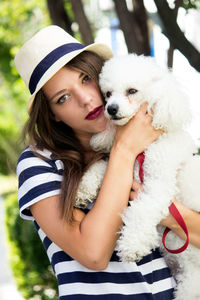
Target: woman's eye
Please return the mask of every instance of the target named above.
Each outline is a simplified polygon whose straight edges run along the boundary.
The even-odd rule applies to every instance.
[[[111,97],[112,93],[113,92],[107,91],[105,94],[106,98],[107,98]]]
[[[59,104],[61,104],[65,102],[69,97],[69,96],[70,95],[66,94],[64,95],[58,99],[56,103]]]
[[[128,88],[127,93],[128,95],[137,93],[137,90],[133,88],[129,89]]]
[[[86,74],[83,78],[82,82],[84,82],[82,83],[86,82],[90,80],[90,77],[87,75]]]

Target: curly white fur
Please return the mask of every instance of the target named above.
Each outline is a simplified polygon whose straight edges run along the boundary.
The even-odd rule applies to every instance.
[[[153,58],[131,54],[123,57],[113,58],[105,63],[100,76],[100,85],[106,99],[105,114],[111,121],[110,127],[104,132],[93,136],[90,143],[94,149],[108,151],[111,147],[115,132],[114,125],[124,125],[134,116],[143,102],[148,101],[148,113],[153,112],[153,125],[156,129],[161,128],[164,132],[157,141],[150,145],[145,152],[143,192],[140,192],[134,201],[130,201],[130,205],[125,210],[122,217],[124,223],[117,246],[119,255],[123,261],[138,261],[145,255],[149,254],[153,248],[158,246],[162,247],[161,238],[162,228],[157,224],[168,215],[168,208],[173,200],[174,196],[185,205],[193,210],[200,211],[200,203],[199,199],[200,191],[200,156],[193,156],[196,147],[189,134],[184,131],[185,126],[191,119],[188,101],[183,89],[169,70],[159,68]],[[177,255],[164,252],[168,262],[178,283],[175,295],[177,300],[200,300],[200,250],[190,245],[183,253]],[[168,248],[178,248],[182,242],[176,234],[170,233],[167,242]],[[96,186],[90,183],[90,192],[93,200],[95,192],[100,188],[104,173],[96,182]],[[85,174],[85,187],[94,175],[90,170]],[[136,164],[134,177],[138,179],[138,165]],[[179,267],[173,268],[174,264]]]
[[[98,161],[90,167],[89,172],[88,170],[82,178],[76,195],[76,202],[75,206],[78,208],[87,208],[87,206],[95,200],[100,188],[100,183],[101,183],[104,176],[107,165],[107,162],[103,160],[99,160],[101,161]]]

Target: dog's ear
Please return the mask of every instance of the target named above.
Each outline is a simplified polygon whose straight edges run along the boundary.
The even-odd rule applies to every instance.
[[[151,91],[154,96],[153,106],[152,107],[154,112],[153,123],[154,128],[160,128],[164,129],[164,131],[168,132],[172,132],[180,129],[184,127],[191,121],[191,114],[187,95],[184,91],[184,89],[176,79],[170,71],[166,76],[155,82],[152,86],[152,91]]]

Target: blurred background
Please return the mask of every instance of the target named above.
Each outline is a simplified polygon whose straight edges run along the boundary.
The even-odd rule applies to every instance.
[[[15,68],[13,60],[15,55],[22,44],[41,28],[47,25],[56,24],[62,27],[84,44],[89,44],[95,41],[106,43],[112,48],[116,56],[133,52],[141,54],[154,56],[159,64],[170,68],[183,84],[186,91],[188,93],[193,114],[193,121],[188,130],[195,139],[197,150],[200,146],[200,0],[81,0],[0,0],[0,263],[1,267],[0,274],[0,300],[19,300],[26,299],[43,300],[58,299],[55,280],[43,247],[31,222],[21,220],[18,215],[17,192],[17,185],[15,170],[17,159],[24,146],[21,140],[21,134],[23,126],[27,118],[26,106],[29,93],[23,82],[19,77]]]

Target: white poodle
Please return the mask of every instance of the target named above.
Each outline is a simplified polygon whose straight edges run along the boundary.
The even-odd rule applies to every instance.
[[[194,154],[195,146],[190,136],[184,129],[191,119],[188,101],[183,89],[169,70],[160,68],[155,62],[153,58],[131,54],[123,57],[113,58],[106,62],[100,75],[100,85],[106,101],[105,114],[109,121],[107,130],[92,137],[91,144],[94,149],[109,152],[114,138],[116,125],[124,125],[134,116],[143,102],[148,101],[148,113],[153,112],[153,126],[157,129],[163,129],[164,133],[160,136],[158,140],[151,144],[145,152],[145,158],[143,166],[144,176],[143,189],[134,201],[130,201],[130,205],[125,210],[122,216],[124,225],[121,230],[117,247],[119,255],[122,261],[137,261],[157,247],[162,247],[161,239],[163,230],[163,226],[158,226],[159,222],[169,214],[169,207],[175,197],[186,206],[196,211],[200,211],[200,157]],[[170,254],[163,249],[167,260],[178,283],[175,294],[176,300],[200,300],[200,249],[189,244],[188,248],[180,254]],[[92,166],[83,177],[77,194],[76,207],[85,207],[95,199],[101,184],[107,163],[102,160]],[[173,249],[178,248],[185,243],[178,236],[171,232],[167,238],[167,247]],[[134,177],[139,181],[138,171],[139,169],[138,162],[135,163]]]

